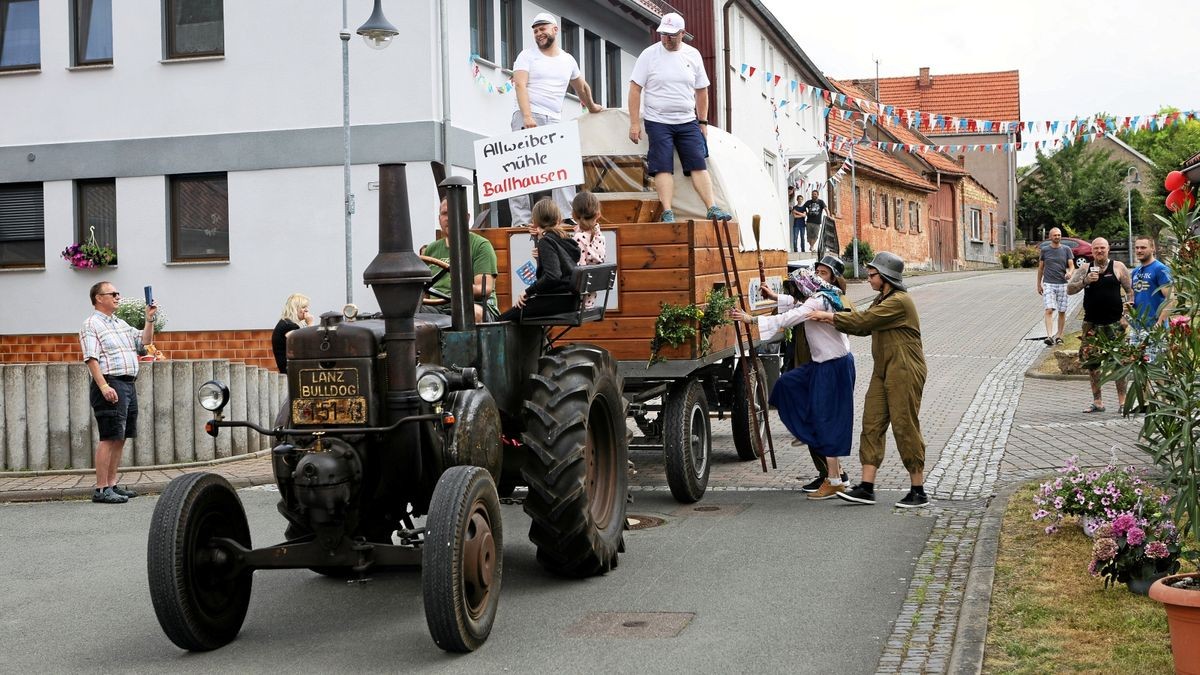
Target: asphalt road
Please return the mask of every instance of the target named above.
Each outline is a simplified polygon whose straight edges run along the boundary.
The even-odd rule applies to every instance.
[[[889,507],[903,493],[881,491],[878,506],[853,506],[837,500],[810,502],[797,492],[712,492],[698,505],[682,507],[664,493],[638,493],[629,513],[664,517],[663,526],[630,532],[620,567],[606,576],[575,582],[543,573],[527,538],[528,520],[519,506],[503,506],[505,533],[503,593],[496,625],[486,646],[471,655],[449,655],[439,650],[427,635],[418,572],[384,574],[363,583],[336,582],[305,570],[256,572],[250,610],[238,639],[217,652],[189,654],[178,649],[161,632],[152,609],[146,579],[146,533],[157,497],[143,496],[122,507],[79,502],[0,505],[0,672],[339,672],[701,672],[872,673],[900,608],[908,579],[932,525],[930,514],[902,512]],[[241,491],[257,546],[279,542],[284,523],[274,510],[275,494],[260,488]],[[617,618],[616,637],[602,633],[609,612],[666,613]]]

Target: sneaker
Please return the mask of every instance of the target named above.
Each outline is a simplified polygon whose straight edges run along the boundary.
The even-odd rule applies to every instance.
[[[806,499],[813,500],[825,500],[846,491],[845,485],[840,485],[834,486],[827,478],[821,485],[819,489],[814,493],[808,495]]]
[[[128,498],[115,493],[111,487],[107,487],[102,490],[98,488],[94,490],[92,497],[92,502],[97,503],[118,504],[127,502]]]
[[[723,220],[727,221],[732,219],[732,215],[714,204],[707,210],[706,217],[711,220]]]
[[[813,493],[818,491],[827,481],[827,477],[823,475],[818,475],[815,479],[801,487],[801,491],[808,493]]]
[[[664,210],[661,216],[660,221],[666,223],[671,223],[676,222],[675,215],[673,210]]]
[[[873,490],[866,490],[860,484],[850,490],[836,493],[837,498],[856,503],[872,505],[875,504],[875,496]]]
[[[130,499],[137,497],[139,493],[125,488],[119,485],[115,485],[110,489],[115,493],[120,496]]]
[[[929,502],[927,494],[919,494],[914,491],[910,490],[908,494],[901,500],[895,504],[896,507],[903,508],[919,508],[926,507]]]

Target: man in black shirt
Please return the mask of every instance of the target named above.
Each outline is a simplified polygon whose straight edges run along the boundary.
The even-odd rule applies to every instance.
[[[813,190],[810,199],[797,207],[793,207],[793,244],[799,237],[799,251],[805,251],[808,241],[806,231],[818,232],[826,209],[826,204],[819,197],[819,190]]]
[[[1083,413],[1104,412],[1097,361],[1094,344],[1097,340],[1104,339],[1110,341],[1122,336],[1126,322],[1123,316],[1125,304],[1121,291],[1131,302],[1133,297],[1131,279],[1128,268],[1122,262],[1109,259],[1109,242],[1103,238],[1097,238],[1092,243],[1094,262],[1090,265],[1082,265],[1076,270],[1067,286],[1068,295],[1084,291],[1084,314],[1080,352],[1081,363],[1089,370],[1093,402]],[[1126,391],[1126,380],[1122,378],[1116,381],[1118,405],[1124,407]]]

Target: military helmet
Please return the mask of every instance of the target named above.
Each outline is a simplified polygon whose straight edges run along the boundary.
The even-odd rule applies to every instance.
[[[887,251],[881,251],[875,255],[871,262],[867,263],[867,267],[874,269],[896,290],[907,291],[906,286],[901,282],[904,266],[903,260],[895,254]]]
[[[844,276],[845,266],[841,259],[836,256],[831,254],[827,254],[819,260],[816,264],[824,265],[832,270],[836,276],[840,277]]]

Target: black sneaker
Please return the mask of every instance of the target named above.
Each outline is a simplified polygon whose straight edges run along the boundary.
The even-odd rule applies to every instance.
[[[110,487],[102,489],[98,488],[94,490],[92,497],[92,502],[97,503],[118,504],[128,502],[127,498],[116,493]]]
[[[855,503],[872,505],[875,504],[875,496],[873,490],[868,490],[859,485],[857,485],[847,492],[839,492],[836,496],[841,499]]]
[[[818,475],[814,480],[801,487],[802,492],[813,493],[817,491],[825,481],[827,477],[823,475]]]
[[[111,488],[114,493],[120,496],[131,499],[136,497],[140,495],[136,492],[125,488],[119,485],[115,485]]]
[[[914,491],[910,490],[908,494],[901,500],[894,505],[899,508],[922,508],[927,506],[929,502],[927,494],[919,494]]]

